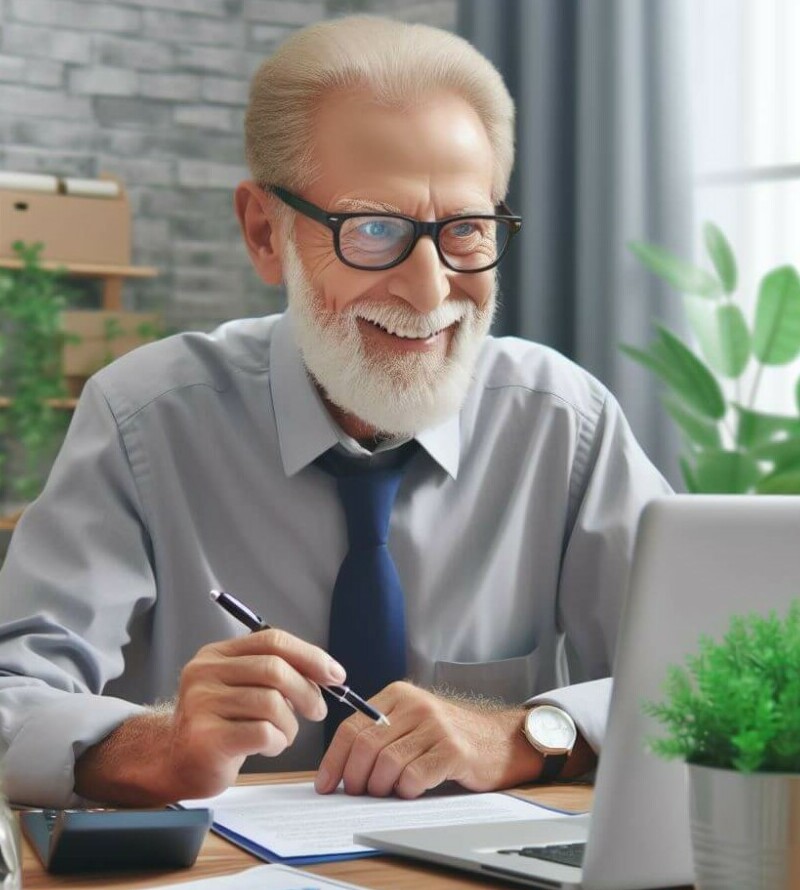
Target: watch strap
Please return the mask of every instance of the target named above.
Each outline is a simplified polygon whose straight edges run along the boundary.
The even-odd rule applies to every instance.
[[[542,769],[540,773],[538,781],[543,782],[552,782],[561,774],[567,762],[568,756],[567,752],[562,754],[544,755]]]

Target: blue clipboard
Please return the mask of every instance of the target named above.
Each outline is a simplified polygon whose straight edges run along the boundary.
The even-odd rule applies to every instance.
[[[367,850],[355,852],[287,857],[282,857],[271,850],[234,831],[220,824],[213,822],[211,827],[212,831],[222,837],[266,862],[297,866],[311,865],[339,861],[371,857],[382,855],[380,850]]]

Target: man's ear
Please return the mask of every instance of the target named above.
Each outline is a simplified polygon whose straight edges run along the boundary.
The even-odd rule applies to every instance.
[[[281,284],[283,280],[282,261],[283,244],[280,235],[275,208],[275,199],[250,179],[239,183],[235,191],[234,202],[236,214],[239,221],[244,241],[254,268],[264,282],[273,285]]]

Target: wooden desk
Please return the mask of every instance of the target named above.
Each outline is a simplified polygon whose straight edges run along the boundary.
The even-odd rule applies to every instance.
[[[45,872],[26,842],[23,857],[23,885],[26,890],[51,890],[55,888],[101,888],[109,890],[137,890],[208,877],[234,873],[262,863],[258,859],[214,834],[209,834],[196,863],[191,869],[90,876],[52,876]],[[510,883],[471,877],[453,870],[413,863],[408,860],[388,856],[344,861],[306,867],[312,871],[375,890],[459,890],[465,888],[508,890]],[[590,807],[592,790],[585,786],[530,786],[519,790],[520,794],[542,803],[563,809],[583,811]],[[242,776],[241,784],[265,783],[294,779],[308,781],[314,773],[295,773]]]

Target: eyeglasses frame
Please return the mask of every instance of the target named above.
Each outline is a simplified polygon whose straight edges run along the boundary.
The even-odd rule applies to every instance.
[[[487,271],[497,266],[507,251],[512,239],[521,229],[522,217],[513,214],[503,200],[496,205],[499,214],[461,214],[430,222],[418,220],[412,217],[396,213],[363,211],[339,213],[331,213],[279,186],[271,185],[265,189],[287,205],[301,214],[326,226],[332,232],[336,256],[348,267],[366,271],[382,271],[399,265],[412,253],[420,238],[426,235],[431,237],[441,261],[445,266],[455,272],[471,274]],[[379,266],[363,266],[352,263],[343,256],[340,245],[340,232],[344,223],[349,219],[362,216],[399,218],[410,222],[414,229],[414,236],[402,254],[393,262]],[[439,234],[446,225],[462,219],[498,219],[509,223],[509,237],[501,252],[492,264],[478,269],[463,269],[455,267],[447,260],[439,244]]]

